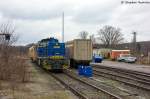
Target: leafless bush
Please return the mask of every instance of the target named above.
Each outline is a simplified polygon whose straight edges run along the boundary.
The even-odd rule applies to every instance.
[[[146,57],[142,56],[144,57],[138,57],[137,62],[137,63],[142,64],[146,64],[146,65],[150,64],[150,60],[149,57],[145,56]]]
[[[27,72],[27,67],[26,69],[27,64],[26,63],[24,58],[23,60],[23,55],[24,55],[17,47],[13,45],[17,40],[18,39],[17,36],[13,35],[15,34],[15,29],[14,25],[8,22],[9,23],[5,23],[1,25],[0,26],[0,35],[1,33],[0,38],[0,81],[3,80],[8,81],[11,85],[13,87],[11,87],[14,92],[14,90],[17,85],[17,83],[28,81],[27,80],[26,76]],[[10,35],[10,39],[6,39],[6,34],[9,35]]]

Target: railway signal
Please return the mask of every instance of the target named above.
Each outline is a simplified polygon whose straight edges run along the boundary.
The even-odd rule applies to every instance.
[[[10,40],[10,38],[11,34],[6,34],[2,33],[4,34],[0,34],[0,36],[5,36],[5,40]]]

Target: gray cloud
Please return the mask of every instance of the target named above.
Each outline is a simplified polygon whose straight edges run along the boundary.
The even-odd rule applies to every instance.
[[[69,12],[70,6],[66,4],[51,4],[51,2],[46,2],[49,4],[45,5],[42,5],[38,4],[38,6],[35,6],[36,4],[35,5],[31,3],[30,4],[26,3],[28,4],[18,4],[14,2],[10,3],[12,2],[8,3],[3,2],[1,3],[0,4],[0,12],[2,16],[6,18],[6,17],[12,19],[28,20],[47,20],[61,17],[61,14],[64,10],[67,14],[68,10]],[[6,0],[8,1],[10,0]]]
[[[110,19],[111,15],[111,13],[100,14],[105,12],[106,11],[102,11],[98,9],[93,8],[95,9],[88,8],[90,9],[85,9],[81,11],[76,15],[75,16],[74,18],[73,16],[73,21],[82,24],[80,23],[89,24],[93,23],[92,24],[94,23],[97,24],[99,23],[103,23],[109,20],[107,19]]]
[[[149,30],[150,23],[150,19],[149,21],[150,14],[148,9],[150,9],[150,6],[148,5],[123,5],[119,6],[117,10],[113,13],[115,15],[109,20],[111,21],[107,22],[109,24],[120,27],[121,28],[123,33],[124,33],[126,39],[130,41],[131,41],[132,36],[131,32],[135,31],[138,32],[138,39],[137,39],[138,41],[149,40],[148,37],[144,36],[146,35],[150,35],[150,28]]]
[[[115,10],[120,4],[117,4],[121,2],[117,1],[119,2],[114,2],[106,0],[108,1],[105,3],[105,5],[103,5],[103,3],[100,2],[95,4],[96,5],[90,5],[83,7],[80,8],[82,9],[78,9],[75,16],[74,16],[72,20],[75,22],[79,23],[82,24],[80,23],[89,24],[100,24],[105,23],[111,19],[112,15]]]
[[[84,2],[80,0],[56,0],[52,2],[51,0],[29,0],[31,1],[23,0],[1,0],[0,3],[0,24],[2,20],[13,20],[17,27],[17,29],[16,33],[20,35],[20,38],[18,44],[26,44],[34,42],[36,42],[41,39],[44,38],[51,36],[55,36],[55,37],[60,39],[61,41],[61,21],[62,23],[61,15],[64,10],[65,14],[65,41],[71,40],[75,38],[77,38],[79,32],[83,30],[87,30],[90,34],[94,33],[96,36],[98,30],[105,25],[110,25],[121,28],[127,41],[130,41],[132,37],[131,32],[133,31],[137,31],[138,33],[138,41],[145,40],[149,40],[150,30],[149,25],[150,27],[150,19],[149,21],[150,14],[148,9],[150,9],[150,5],[149,4],[145,5],[122,5],[119,0],[104,0],[106,1],[97,0],[91,1],[93,0],[86,0],[86,2]]]

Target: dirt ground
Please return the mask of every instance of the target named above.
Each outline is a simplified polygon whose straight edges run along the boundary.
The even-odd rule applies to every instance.
[[[78,99],[75,95],[68,90],[51,76],[43,70],[33,64],[29,61],[27,61],[29,65],[28,67],[30,72],[30,80],[28,82],[24,83],[22,83],[16,84],[16,86],[13,91],[10,84],[7,82],[1,81],[1,88],[3,89],[0,89],[0,99]]]

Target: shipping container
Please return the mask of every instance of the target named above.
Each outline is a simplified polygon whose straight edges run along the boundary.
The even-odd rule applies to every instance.
[[[112,50],[110,54],[110,58],[113,60],[116,60],[120,55],[121,54],[130,54],[130,50]]]
[[[70,61],[70,65],[73,67],[77,67],[77,66],[82,64],[83,65],[89,65],[90,61],[92,61],[92,43],[90,39],[75,39],[75,40],[67,42],[66,43],[66,55],[67,57]]]

